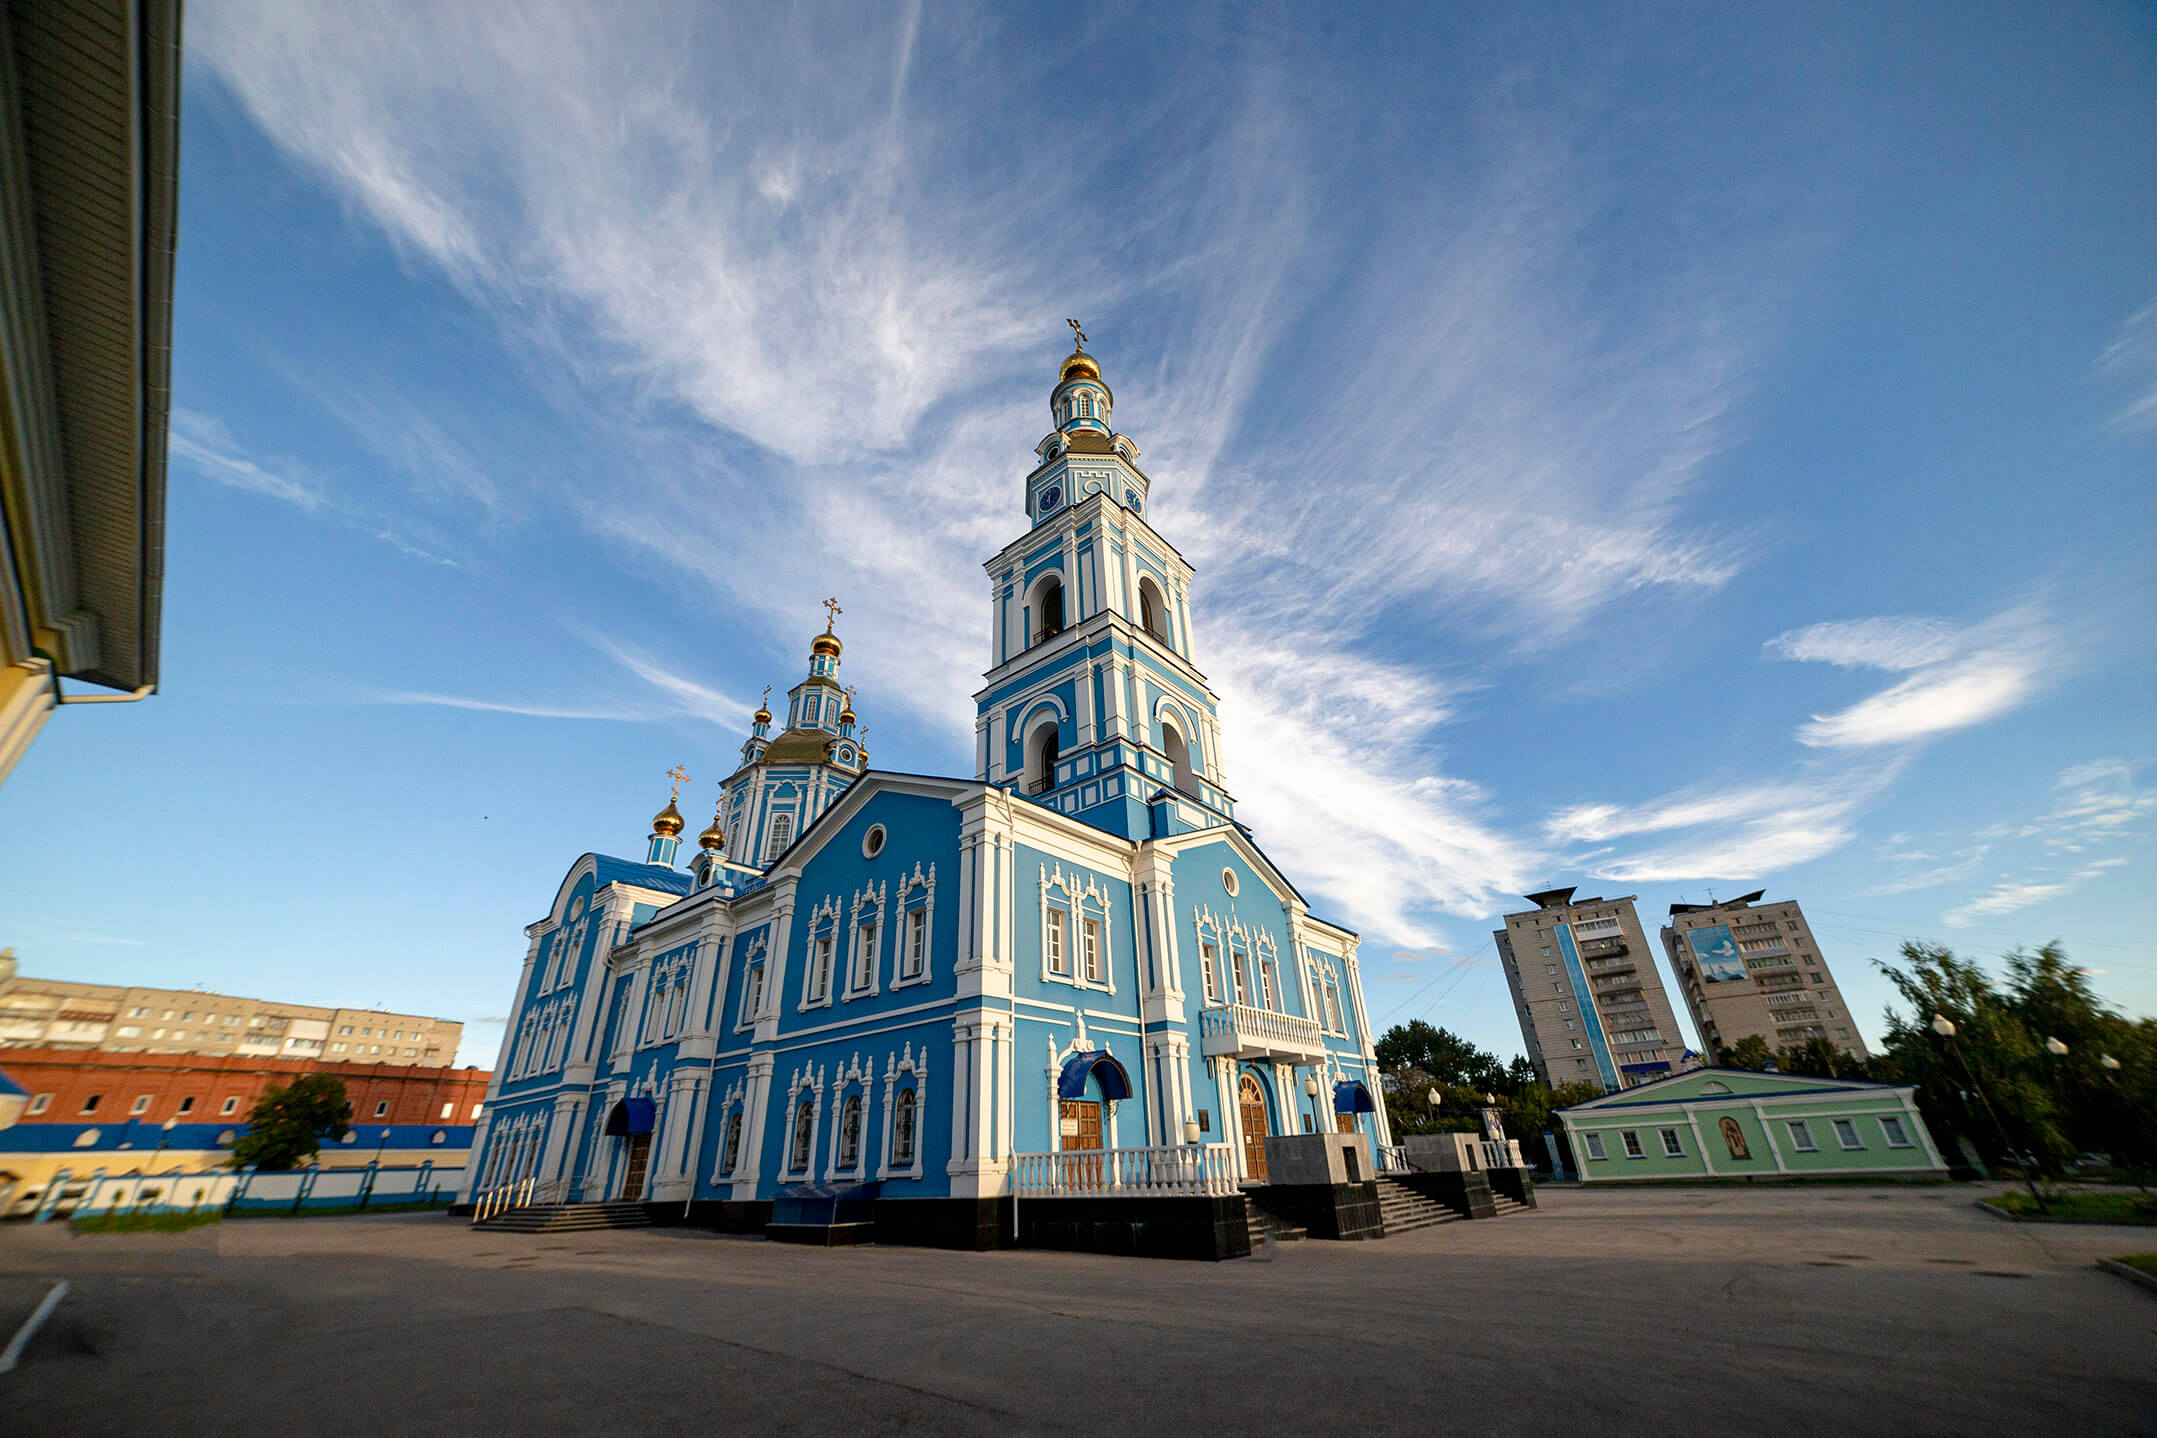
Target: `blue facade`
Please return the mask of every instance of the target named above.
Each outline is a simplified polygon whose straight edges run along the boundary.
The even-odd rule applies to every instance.
[[[566,874],[546,915],[534,924],[472,1176],[473,1190],[530,1179],[567,1198],[756,1206],[823,1189],[875,1184],[881,1199],[986,1200],[1005,1194],[1025,1154],[1223,1144],[1241,1174],[1263,1178],[1263,1134],[1354,1124],[1384,1143],[1383,1113],[1338,1113],[1334,1095],[1377,1084],[1352,932],[1321,921],[1237,823],[1221,762],[1217,703],[1193,657],[1188,566],[1143,517],[1150,482],[1136,466],[1137,447],[1111,427],[1111,398],[1090,355],[1068,358],[1050,401],[1057,422],[1024,486],[1029,531],[991,562],[997,634],[978,708],[977,774],[949,779],[868,770],[832,626],[812,641],[808,676],[791,690],[785,731],[762,709],[686,872],[664,861],[685,823],[672,802],[655,819],[649,864],[587,854]]]

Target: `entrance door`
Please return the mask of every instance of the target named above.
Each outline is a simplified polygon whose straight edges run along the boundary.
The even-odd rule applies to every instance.
[[[620,1197],[621,1201],[634,1201],[640,1198],[647,1166],[652,1136],[647,1132],[628,1136],[627,1160]]]
[[[1245,1164],[1249,1181],[1263,1183],[1268,1179],[1264,1141],[1269,1132],[1267,1112],[1263,1088],[1254,1075],[1243,1073],[1239,1083],[1239,1110],[1242,1128]]]
[[[1102,1104],[1089,1100],[1060,1100],[1059,1107],[1060,1149],[1066,1152],[1093,1152],[1103,1149]],[[1102,1182],[1100,1158],[1064,1160],[1066,1186],[1087,1189],[1100,1187]]]
[[[1352,1112],[1341,1112],[1336,1115],[1338,1132],[1353,1133],[1359,1131],[1358,1120],[1358,1115]]]

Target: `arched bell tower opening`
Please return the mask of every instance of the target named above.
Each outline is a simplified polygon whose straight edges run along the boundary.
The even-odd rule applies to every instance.
[[[1162,722],[1163,750],[1172,767],[1174,788],[1179,792],[1196,797],[1198,792],[1188,744],[1173,722]]]
[[[1053,718],[1044,718],[1027,737],[1024,792],[1030,795],[1042,794],[1054,787],[1056,768],[1060,755],[1060,723]]]
[[[1162,593],[1151,577],[1142,577],[1139,581],[1139,616],[1142,628],[1149,634],[1164,644],[1170,643],[1166,623],[1167,606]]]
[[[1032,619],[1033,632],[1029,637],[1029,646],[1041,643],[1061,633],[1066,625],[1064,591],[1060,578],[1052,574],[1043,578],[1035,588],[1029,608]]]

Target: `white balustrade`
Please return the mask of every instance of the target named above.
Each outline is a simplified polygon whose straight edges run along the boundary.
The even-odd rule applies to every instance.
[[[1324,1051],[1324,1032],[1315,1020],[1244,1004],[1232,1004],[1202,1008],[1199,1014],[1202,1052],[1209,1056],[1254,1053],[1285,1053],[1316,1056]]]
[[[1025,1153],[1014,1155],[1013,1189],[1019,1196],[1231,1196],[1240,1191],[1230,1145],[1210,1144]]]
[[[1410,1171],[1411,1167],[1404,1146],[1398,1145],[1374,1145],[1380,1172],[1398,1173]]]

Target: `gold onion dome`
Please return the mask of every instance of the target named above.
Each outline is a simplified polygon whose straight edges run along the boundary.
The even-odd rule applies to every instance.
[[[669,804],[655,816],[652,822],[653,833],[679,837],[685,826],[683,816],[671,799]]]
[[[1093,356],[1078,350],[1064,359],[1058,384],[1069,381],[1076,377],[1083,377],[1098,380],[1102,378],[1100,369]]]
[[[710,826],[700,834],[698,842],[701,849],[716,853],[724,847],[724,836],[719,817],[715,814]]]
[[[836,635],[827,631],[812,638],[811,651],[813,655],[827,655],[835,658],[840,655],[843,647]]]

